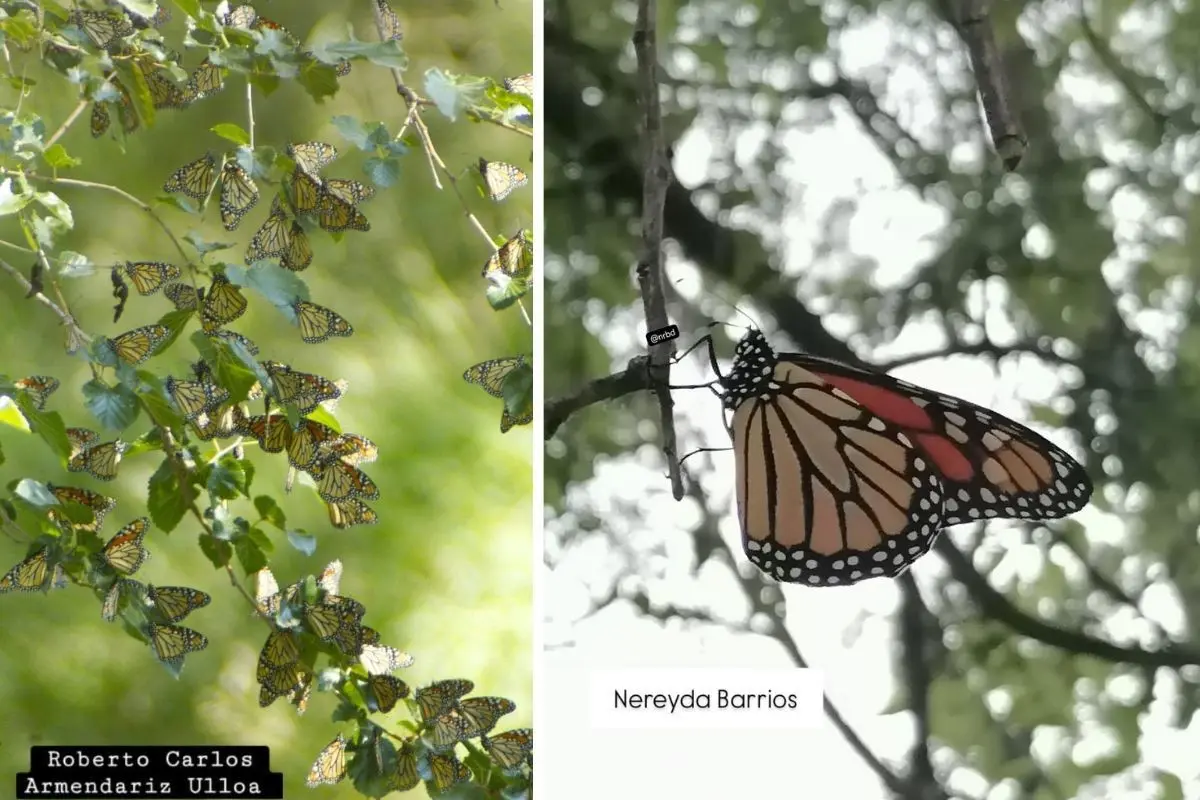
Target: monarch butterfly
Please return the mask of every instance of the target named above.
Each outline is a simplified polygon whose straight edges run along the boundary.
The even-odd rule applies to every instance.
[[[469,723],[455,708],[450,708],[428,724],[426,730],[428,742],[435,748],[448,748],[470,737],[469,732]]]
[[[528,243],[523,229],[513,237],[508,240],[497,250],[489,258],[482,269],[481,276],[496,282],[501,282],[501,275],[511,278],[524,277],[527,273],[525,261]]]
[[[469,781],[471,773],[461,762],[453,752],[431,753],[428,758],[432,781],[436,790],[441,792],[458,783]]]
[[[503,81],[504,88],[511,93],[533,97],[534,82],[534,78],[531,72],[510,78],[505,78]]]
[[[390,712],[399,700],[408,696],[410,691],[408,685],[403,681],[390,675],[373,675],[368,677],[366,684],[370,691],[368,698],[373,710],[385,713]]]
[[[389,778],[387,786],[389,791],[406,792],[416,787],[420,781],[417,766],[416,752],[410,741],[405,741],[398,750],[395,770]]]
[[[46,546],[33,553],[10,569],[0,580],[0,593],[6,593],[14,590],[23,591],[45,590],[50,571],[50,547]]]
[[[503,408],[501,417],[500,432],[505,433],[513,427],[521,425],[527,425],[531,423],[533,419],[533,413],[531,409],[514,416],[509,413],[507,408]]]
[[[112,585],[106,593],[102,603],[101,614],[103,620],[109,622],[115,621],[119,610],[124,579],[117,579]]]
[[[369,525],[376,524],[379,519],[378,515],[372,508],[356,498],[352,498],[327,504],[330,522],[336,529],[344,529],[358,525]]]
[[[363,645],[359,654],[360,662],[370,675],[380,675],[388,673],[400,668],[406,668],[415,661],[411,655],[386,645],[372,644],[374,645]]]
[[[188,653],[197,652],[206,648],[209,642],[204,635],[196,631],[182,626],[170,625],[160,625],[152,623],[149,626],[149,638],[157,658],[164,663],[177,666],[181,664]]]
[[[327,595],[337,595],[340,589],[340,582],[343,572],[343,565],[340,559],[335,559],[324,568],[318,578],[318,587]]]
[[[381,639],[380,634],[375,630],[367,626],[361,626],[362,644],[369,645],[378,644]]]
[[[316,485],[318,493],[322,499],[332,503],[352,498],[358,498],[366,500],[376,500],[380,495],[378,487],[367,474],[353,466],[337,460],[312,466],[308,470]]]
[[[222,181],[219,206],[223,226],[228,232],[236,229],[245,215],[259,202],[259,189],[250,176],[236,161],[230,160],[224,166],[222,172]]]
[[[190,76],[185,93],[190,102],[207,97],[223,89],[223,74],[221,68],[211,63],[207,57]]]
[[[177,169],[171,174],[163,186],[164,191],[170,193],[181,192],[188,196],[201,201],[208,197],[215,183],[217,168],[217,162],[212,153],[206,153],[204,156]]]
[[[118,40],[131,35],[135,33],[135,29],[123,13],[116,11],[97,11],[78,9],[71,13],[70,18],[71,23],[81,28],[86,35],[94,42],[97,47],[107,50]]]
[[[250,241],[244,261],[249,265],[260,260],[282,257],[287,251],[292,233],[292,226],[299,227],[286,215],[278,195],[273,198],[268,216]]]
[[[325,604],[318,604],[305,607],[304,617],[308,629],[321,640],[326,641],[332,639],[340,633],[343,628],[357,628],[362,615],[356,613],[353,607],[346,606],[342,607]]]
[[[149,528],[149,518],[143,517],[134,520],[125,526],[105,544],[100,553],[101,560],[115,571],[128,575],[134,574],[151,555],[142,543]]]
[[[189,380],[179,380],[169,376],[163,386],[175,405],[183,415],[185,420],[193,420],[203,412],[214,410],[231,396],[229,391],[207,378],[193,381]]]
[[[386,0],[376,0],[376,6],[378,10],[378,17],[381,24],[380,28],[381,36],[384,41],[392,40],[399,41],[403,39],[403,33],[400,19]]]
[[[72,458],[100,440],[97,432],[84,428],[74,427],[65,429],[66,435],[71,448],[71,456]]]
[[[258,664],[258,669],[260,673],[271,671],[295,662],[300,658],[300,644],[292,630],[275,630],[268,637],[260,653]]]
[[[184,311],[193,310],[197,308],[199,304],[200,293],[191,285],[180,282],[168,284],[164,289],[164,295],[170,300],[177,310]]]
[[[474,690],[474,685],[472,681],[465,679],[449,679],[436,682],[426,687],[418,689],[414,697],[423,721],[428,722],[440,716],[452,707],[454,703]]]
[[[299,663],[292,663],[259,676],[261,686],[259,698],[260,706],[266,707],[273,703],[278,697],[285,696],[296,706],[299,713],[303,713],[307,706],[315,674]]]
[[[322,460],[336,458],[353,465],[374,462],[378,456],[378,448],[372,441],[357,434],[347,433],[338,435],[327,441],[321,443],[317,446],[315,456]]]
[[[233,7],[224,17],[223,22],[224,26],[242,28],[248,30],[252,28],[258,19],[258,15],[255,9],[247,4]]]
[[[493,729],[501,717],[514,711],[517,706],[509,699],[498,697],[474,697],[458,701],[456,708],[459,714],[466,720],[467,738],[472,738],[488,732]]]
[[[153,324],[136,328],[109,340],[114,354],[121,360],[131,365],[137,365],[147,360],[168,337],[170,333],[170,329],[162,325]]]
[[[312,344],[321,343],[332,337],[350,337],[354,331],[351,324],[337,313],[325,307],[306,301],[298,299],[291,306],[300,329],[303,341]]]
[[[265,361],[260,363],[274,384],[274,396],[280,404],[295,404],[302,415],[311,413],[320,403],[341,398],[342,391],[335,383],[321,376],[294,370],[289,366],[278,362]]]
[[[488,196],[494,201],[502,201],[516,189],[525,186],[528,182],[528,176],[515,165],[497,161],[490,162],[483,158],[479,158],[478,169],[483,179]]]
[[[99,138],[108,130],[111,125],[111,117],[104,102],[96,101],[93,105],[89,123],[89,128],[93,138]]]
[[[494,397],[503,397],[503,385],[510,374],[525,365],[525,355],[516,356],[493,359],[473,365],[463,372],[463,379],[469,383],[478,385]]]
[[[201,326],[206,333],[213,334],[220,328],[239,318],[245,313],[248,304],[240,288],[231,283],[222,273],[213,276],[212,282],[206,291],[201,307]]]
[[[226,330],[218,330],[206,334],[212,337],[224,340],[231,347],[240,347],[245,350],[247,356],[253,356],[259,354],[259,347],[251,340],[247,337],[237,332]]]
[[[724,407],[734,414],[730,426],[736,458],[738,507],[745,551],[751,562],[779,580],[815,586],[846,585],[873,577],[898,575],[928,550],[942,527],[987,518],[1055,519],[1081,509],[1093,490],[1083,468],[1062,450],[1021,424],[968,402],[909,384],[893,377],[807,354],[775,353],[760,330],[751,330],[737,343],[730,375],[720,377]],[[710,361],[717,368],[709,339]]]
[[[292,438],[292,429],[285,416],[281,414],[251,416],[242,421],[238,428],[238,432],[244,435],[251,436],[258,441],[261,449],[267,453],[278,453],[287,448]]]
[[[334,197],[348,204],[355,204],[369,200],[375,195],[375,188],[355,180],[335,178],[329,178],[324,181],[324,186],[327,192]]]
[[[136,290],[143,296],[148,296],[155,293],[169,282],[179,279],[181,272],[179,267],[168,263],[152,261],[142,262],[132,262],[126,261],[124,267],[125,273],[133,283]]]
[[[323,188],[318,205],[318,223],[322,229],[332,232],[338,232],[346,230],[356,230],[365,232],[370,230],[370,224],[366,217],[356,207]]]
[[[14,381],[14,387],[30,395],[34,407],[39,411],[43,410],[48,399],[60,386],[60,382],[56,378],[42,375],[33,375]]]
[[[287,185],[290,191],[291,203],[293,207],[298,213],[307,214],[315,212],[320,208],[324,196],[322,183],[320,178],[298,166],[292,173],[291,178]]]
[[[234,435],[244,421],[245,416],[239,404],[230,404],[219,408],[215,411],[201,413],[191,423],[194,431],[201,440],[206,441],[216,438],[227,438]]]
[[[166,623],[174,623],[180,621],[194,611],[210,604],[211,598],[207,593],[193,588],[185,587],[157,587],[150,585],[147,590],[147,598],[163,616]]]
[[[84,488],[47,484],[47,488],[61,504],[74,503],[89,509],[93,515],[93,521],[89,523],[78,523],[70,520],[58,510],[53,508],[49,510],[48,515],[52,520],[64,522],[79,530],[97,532],[100,528],[106,515],[116,507],[116,500]]]
[[[159,3],[153,17],[145,17],[141,16],[135,12],[131,21],[135,28],[142,30],[152,27],[157,29],[161,27],[171,20],[172,16],[170,11],[164,4]]]
[[[323,424],[311,419],[301,419],[295,429],[290,429],[290,436],[287,446],[289,463],[298,469],[307,469],[317,462],[320,445],[339,436],[335,430]],[[284,425],[287,425],[285,417]]]
[[[171,79],[167,77],[166,70],[152,63],[147,65],[135,62],[135,67],[145,81],[150,95],[152,105],[155,109],[176,108],[184,108],[189,102],[184,92]]]
[[[344,778],[346,774],[345,756],[347,741],[341,733],[323,749],[313,764],[307,777],[306,784],[310,789],[321,784],[336,784]]]
[[[315,141],[288,144],[285,149],[286,154],[291,158],[302,171],[315,178],[319,178],[319,171],[337,159],[339,155],[338,151],[332,144]]]
[[[532,730],[527,728],[509,730],[491,737],[484,735],[480,736],[480,743],[494,762],[504,770],[514,770],[520,767],[524,762],[532,762],[533,736]]]
[[[95,478],[106,481],[114,479],[117,474],[117,467],[128,445],[119,439],[109,442],[98,444],[90,444],[80,449],[69,458],[67,466],[69,472],[86,472]]]

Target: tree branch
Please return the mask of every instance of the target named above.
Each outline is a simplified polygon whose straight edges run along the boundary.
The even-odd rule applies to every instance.
[[[934,548],[947,562],[954,578],[962,583],[983,614],[1007,625],[1017,633],[1056,648],[1081,655],[1088,655],[1104,661],[1135,664],[1145,666],[1177,668],[1190,665],[1200,665],[1200,653],[1173,643],[1158,651],[1148,651],[1138,648],[1116,645],[1086,634],[1061,628],[1044,622],[1023,612],[1001,593],[991,586],[947,536],[940,535]]]
[[[893,359],[876,362],[872,369],[884,372],[933,359],[957,355],[986,355],[997,359],[1010,355],[1025,353],[1036,355],[1046,360],[1065,365],[1075,365],[1075,360],[1055,353],[1052,348],[1035,342],[1024,342],[1011,345],[999,345],[989,342],[982,342],[974,344],[956,343],[936,350],[902,356]]]
[[[639,391],[651,389],[652,385],[648,366],[650,359],[646,356],[638,356],[630,360],[625,370],[590,382],[573,394],[563,397],[545,400],[543,413],[545,428],[544,439],[549,440],[565,420],[576,412],[596,403],[618,398]]]
[[[1020,163],[1028,147],[1028,142],[1015,109],[1001,56],[988,14],[987,0],[962,0],[961,15],[958,24],[960,34],[967,46],[994,148],[1009,171],[1015,170]]]
[[[642,250],[637,267],[638,282],[642,297],[647,333],[665,328],[669,325],[662,285],[662,251],[665,201],[672,175],[663,138],[657,51],[657,0],[638,0],[638,13],[633,39],[638,65],[639,98],[643,113],[642,143],[644,156],[642,206]],[[662,441],[674,498],[681,501],[684,491],[677,451],[677,442],[673,413],[674,404],[669,387],[670,363],[675,351],[673,339],[650,347],[650,375],[659,406]]]

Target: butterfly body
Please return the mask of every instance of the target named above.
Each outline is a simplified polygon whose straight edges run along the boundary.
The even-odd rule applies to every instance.
[[[732,413],[731,431],[737,463],[737,499],[745,553],[756,566],[779,580],[813,586],[848,585],[868,578],[898,575],[927,552],[943,527],[988,518],[1053,519],[1076,512],[1086,504],[1093,488],[1081,466],[1059,448],[1023,425],[969,402],[918,387],[883,374],[807,354],[775,353],[760,331],[751,331],[738,343],[730,373],[720,379],[724,407]]]

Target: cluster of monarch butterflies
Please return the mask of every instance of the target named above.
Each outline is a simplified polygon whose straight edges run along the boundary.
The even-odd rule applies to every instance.
[[[176,624],[194,611],[208,605],[211,599],[206,593],[194,588],[146,585],[131,578],[151,556],[144,541],[151,524],[147,518],[141,517],[128,523],[89,556],[87,582],[104,592],[101,615],[105,621],[114,621],[125,606],[127,620],[145,636],[156,657],[165,664],[180,669],[186,654],[204,649],[209,642],[203,634]],[[84,488],[46,484],[46,491],[58,505],[48,508],[47,517],[60,530],[60,536],[44,544],[13,567],[0,580],[0,593],[15,591],[45,591],[67,585],[64,566],[74,559],[74,548],[68,547],[74,535],[76,544],[87,547],[91,537],[99,532],[106,517],[116,507],[116,500]],[[86,520],[67,510],[71,506],[79,506],[91,513]]]
[[[414,663],[410,655],[381,643],[378,632],[362,624],[366,609],[355,600],[340,594],[341,561],[328,564],[311,588],[303,579],[281,590],[271,570],[266,567],[258,571],[255,602],[259,612],[276,626],[265,642],[258,659],[256,678],[260,686],[259,705],[267,707],[280,697],[286,697],[302,713],[306,710],[316,675],[314,650],[305,648],[304,632],[344,656],[357,659],[367,673],[359,689],[373,698],[378,707],[389,710],[410,692],[407,685],[389,673]]]
[[[495,202],[503,201],[515,190],[528,184],[529,180],[527,174],[514,165],[505,162],[495,161],[488,161],[480,156],[477,167],[482,178],[487,196]]]
[[[943,527],[994,518],[1040,520],[1061,518],[1085,507],[1093,487],[1083,467],[1061,449],[1020,423],[961,399],[924,389],[887,375],[807,354],[775,352],[759,330],[750,330],[737,344],[730,374],[721,376],[710,336],[706,337],[711,365],[718,376],[724,408],[733,415],[729,425],[736,461],[736,494],[744,549],[752,564],[778,580],[813,586],[850,585],[869,578],[898,575],[928,551]]]
[[[388,776],[387,791],[407,791],[416,787],[425,773],[434,793],[444,792],[452,786],[470,779],[470,772],[457,756],[455,748],[458,743],[477,738],[494,763],[507,773],[520,773],[525,765],[532,766],[532,729],[516,729],[489,736],[499,719],[515,709],[515,703],[500,697],[464,697],[474,689],[474,683],[464,679],[448,679],[417,690],[413,700],[422,722],[421,736],[406,737],[395,751],[394,767]],[[359,758],[377,758],[374,734],[378,729],[370,729],[370,735],[363,735],[354,748],[341,733],[321,751],[310,770],[307,781],[309,787],[336,783],[346,777],[346,752],[357,753]]]
[[[168,66],[159,63],[151,53],[141,49],[139,41],[131,40],[139,30],[161,27],[170,20],[170,11],[160,2],[154,17],[144,18],[117,8],[102,10],[78,9],[71,12],[69,20],[94,46],[109,53],[114,61],[122,64],[136,83],[145,85],[154,109],[182,109],[201,99],[211,96],[224,88],[224,70],[206,57],[190,74],[183,85],[177,85]],[[104,72],[105,81],[115,89],[115,100],[106,96],[94,98],[90,127],[93,137],[101,137],[112,126],[108,105],[114,102],[123,131],[128,134],[137,130],[141,122],[127,86],[114,69]],[[226,27],[263,34],[273,30],[300,55],[313,59],[313,54],[300,48],[299,39],[283,26],[260,14],[251,5],[243,4],[232,8],[218,20]],[[399,21],[384,0],[376,0],[384,16],[399,38]],[[336,76],[343,77],[351,72],[350,61],[342,60],[334,68]],[[59,51],[69,52],[51,42]]]
[[[465,381],[479,386],[492,396],[504,400],[504,386],[518,370],[528,371],[530,368],[523,355],[489,360],[473,365],[465,370],[463,376]],[[506,399],[502,410],[500,426],[501,433],[505,433],[516,425],[526,425],[532,422],[533,414],[530,404],[515,414],[511,414]]]

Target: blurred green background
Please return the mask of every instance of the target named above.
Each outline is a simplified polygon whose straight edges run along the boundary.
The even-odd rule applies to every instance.
[[[449,187],[437,191],[423,152],[414,148],[405,160],[400,182],[362,206],[373,228],[338,242],[312,231],[315,260],[301,276],[315,300],[345,315],[357,329],[353,337],[306,346],[293,325],[251,289],[248,314],[229,327],[257,341],[264,357],[350,383],[335,412],[344,428],[376,441],[381,457],[365,469],[381,488],[378,526],[333,530],[316,492],[303,485],[283,496],[286,459],[248,450],[258,470],[253,490],[279,497],[290,524],[317,534],[317,551],[306,558],[276,532],[271,567],[283,585],[340,557],[346,567],[341,590],[367,605],[365,623],[381,631],[384,642],[413,653],[416,663],[398,675],[415,687],[445,677],[475,680],[477,694],[504,695],[518,704],[497,730],[531,723],[531,428],[499,434],[500,404],[460,377],[471,363],[533,349],[531,331],[515,308],[497,314],[487,304],[479,271],[490,252]],[[329,722],[333,697],[318,692],[303,717],[284,701],[259,709],[253,669],[266,629],[196,545],[197,524],[186,519],[169,537],[156,529],[146,538],[153,555],[136,577],[146,582],[200,587],[214,602],[184,622],[210,636],[208,650],[191,656],[178,683],[155,660],[147,647],[100,619],[99,602],[85,589],[0,596],[0,777],[27,769],[30,744],[266,744],[290,796],[309,795],[302,783],[315,755],[345,726]],[[92,140],[84,113],[60,142],[84,163],[67,177],[116,185],[149,202],[175,167],[228,144],[208,132],[221,121],[247,126],[245,79],[230,75],[224,92],[181,111],[160,111],[156,125],[131,135],[126,151],[110,137]],[[400,9],[411,63],[404,77],[420,92],[426,68],[500,78],[532,71],[531,8],[525,0],[472,0]],[[317,139],[333,143],[343,154],[324,174],[361,179],[361,157],[328,123],[342,113],[399,128],[406,112],[387,70],[358,61],[336,97],[318,106],[294,83],[254,97],[255,143],[281,148],[289,141]],[[54,375],[64,384],[48,405],[70,425],[100,428],[82,404],[78,388],[91,377],[85,362],[65,355],[58,319],[0,274],[0,373]],[[440,155],[455,174],[470,210],[493,235],[532,224],[532,193],[524,188],[499,205],[480,197],[470,171],[479,155],[529,168],[532,140],[494,126],[447,120],[431,108],[425,115]],[[75,214],[75,231],[59,244],[103,265],[127,259],[181,261],[150,216],[106,192],[59,187]],[[111,485],[67,472],[39,439],[0,426],[0,482],[9,487],[22,477],[92,488],[119,499],[101,535],[145,513],[145,485],[161,456],[128,457]],[[89,335],[113,335],[154,321],[171,308],[166,298],[131,296],[122,321],[114,327],[107,269],[59,283],[67,301]],[[359,39],[374,41],[370,1],[327,10],[315,4],[263,4],[259,9],[303,38],[316,25],[335,32],[351,22]],[[194,227],[208,240],[235,243],[221,258],[239,264],[247,243],[266,215],[274,187],[260,184],[263,199],[233,234],[220,229],[214,198],[202,220],[162,206],[160,212],[179,238]],[[76,105],[75,88],[25,54],[13,63],[40,83],[21,109],[39,113],[54,131]],[[142,368],[181,377],[195,356],[188,330],[178,343]],[[0,568],[23,558],[27,542],[0,541]],[[12,217],[0,221],[0,241],[24,244]],[[311,792],[320,797],[358,797],[347,782]],[[0,257],[25,270],[30,257],[0,245]],[[178,17],[164,29],[168,41],[181,41],[183,24]],[[149,428],[144,415],[121,436],[129,441]],[[19,98],[5,85],[0,105],[11,109]],[[200,57],[188,52],[184,63],[193,68]],[[234,513],[254,514],[245,502]]]

